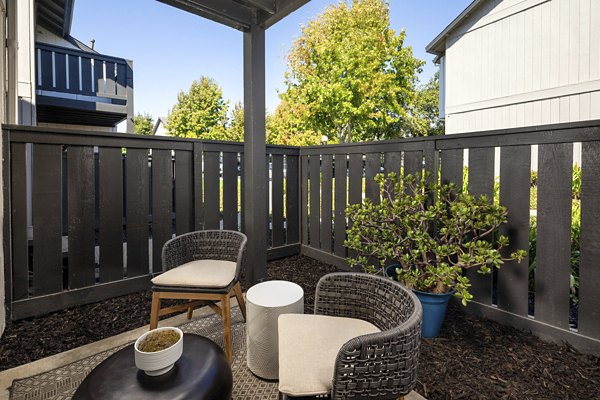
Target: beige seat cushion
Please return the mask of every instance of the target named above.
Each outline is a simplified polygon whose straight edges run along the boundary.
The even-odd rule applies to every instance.
[[[316,315],[294,314],[283,314],[278,318],[279,350],[279,391],[286,394],[296,396],[311,396],[329,393],[331,390],[335,360],[341,346],[354,337],[381,331],[377,327],[368,322],[357,319]]]
[[[198,260],[182,264],[182,265],[167,271],[155,277],[151,280],[154,285],[163,286],[220,288],[227,287],[233,280],[235,276],[236,266],[236,262],[217,260]]]

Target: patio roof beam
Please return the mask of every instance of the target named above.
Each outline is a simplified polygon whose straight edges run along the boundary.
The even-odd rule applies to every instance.
[[[256,8],[264,11],[271,15],[275,13],[276,12],[275,1],[276,0],[245,0],[245,2]]]
[[[263,26],[267,29],[285,17],[301,7],[311,0],[276,0],[276,13],[271,15],[267,16],[261,21]]]
[[[244,5],[228,0],[158,0],[158,1],[189,12],[228,26],[243,31],[249,30],[254,17],[254,11]]]

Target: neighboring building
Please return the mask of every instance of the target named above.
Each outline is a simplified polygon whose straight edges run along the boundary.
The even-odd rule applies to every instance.
[[[444,117],[447,134],[600,119],[600,0],[475,0],[426,47],[428,52],[437,56],[436,61],[440,66],[440,115]]]
[[[170,136],[166,127],[167,125],[167,119],[164,117],[158,117],[153,129],[153,135],[156,136]]]
[[[133,132],[133,80],[132,61],[100,54],[70,35],[75,0],[0,0],[6,3],[7,21],[7,31],[8,59],[6,63],[8,74],[6,121],[13,124],[68,128],[79,128],[101,130],[114,130],[118,124],[126,120],[127,132]]]

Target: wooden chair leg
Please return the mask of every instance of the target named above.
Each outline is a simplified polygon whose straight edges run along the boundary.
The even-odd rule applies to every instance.
[[[224,338],[225,350],[227,358],[230,363],[232,362],[232,351],[231,328],[230,305],[230,299],[228,294],[222,296],[222,314],[224,329]]]
[[[189,321],[192,317],[193,313],[193,307],[188,307],[187,314],[187,318]]]
[[[236,298],[241,311],[245,322],[246,320],[246,307],[240,283],[238,281],[234,287],[233,289],[235,293]]]
[[[161,300],[158,292],[153,292],[152,299],[151,311],[150,322],[150,329],[156,329],[158,325],[158,320]]]

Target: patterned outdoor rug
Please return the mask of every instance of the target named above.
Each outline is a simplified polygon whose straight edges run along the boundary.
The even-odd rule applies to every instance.
[[[28,378],[14,381],[11,390],[10,400],[63,400],[70,399],[83,379],[89,374],[92,369],[109,356],[125,346],[120,346],[45,373]],[[277,382],[265,382],[254,376],[248,369],[246,363],[246,348],[245,325],[238,307],[234,307],[232,311],[232,336],[234,359],[232,366],[234,385],[232,398],[236,400],[256,399],[267,400],[278,398]],[[209,338],[223,348],[223,327],[221,319],[218,315],[213,314],[180,326],[183,332],[201,335]]]

